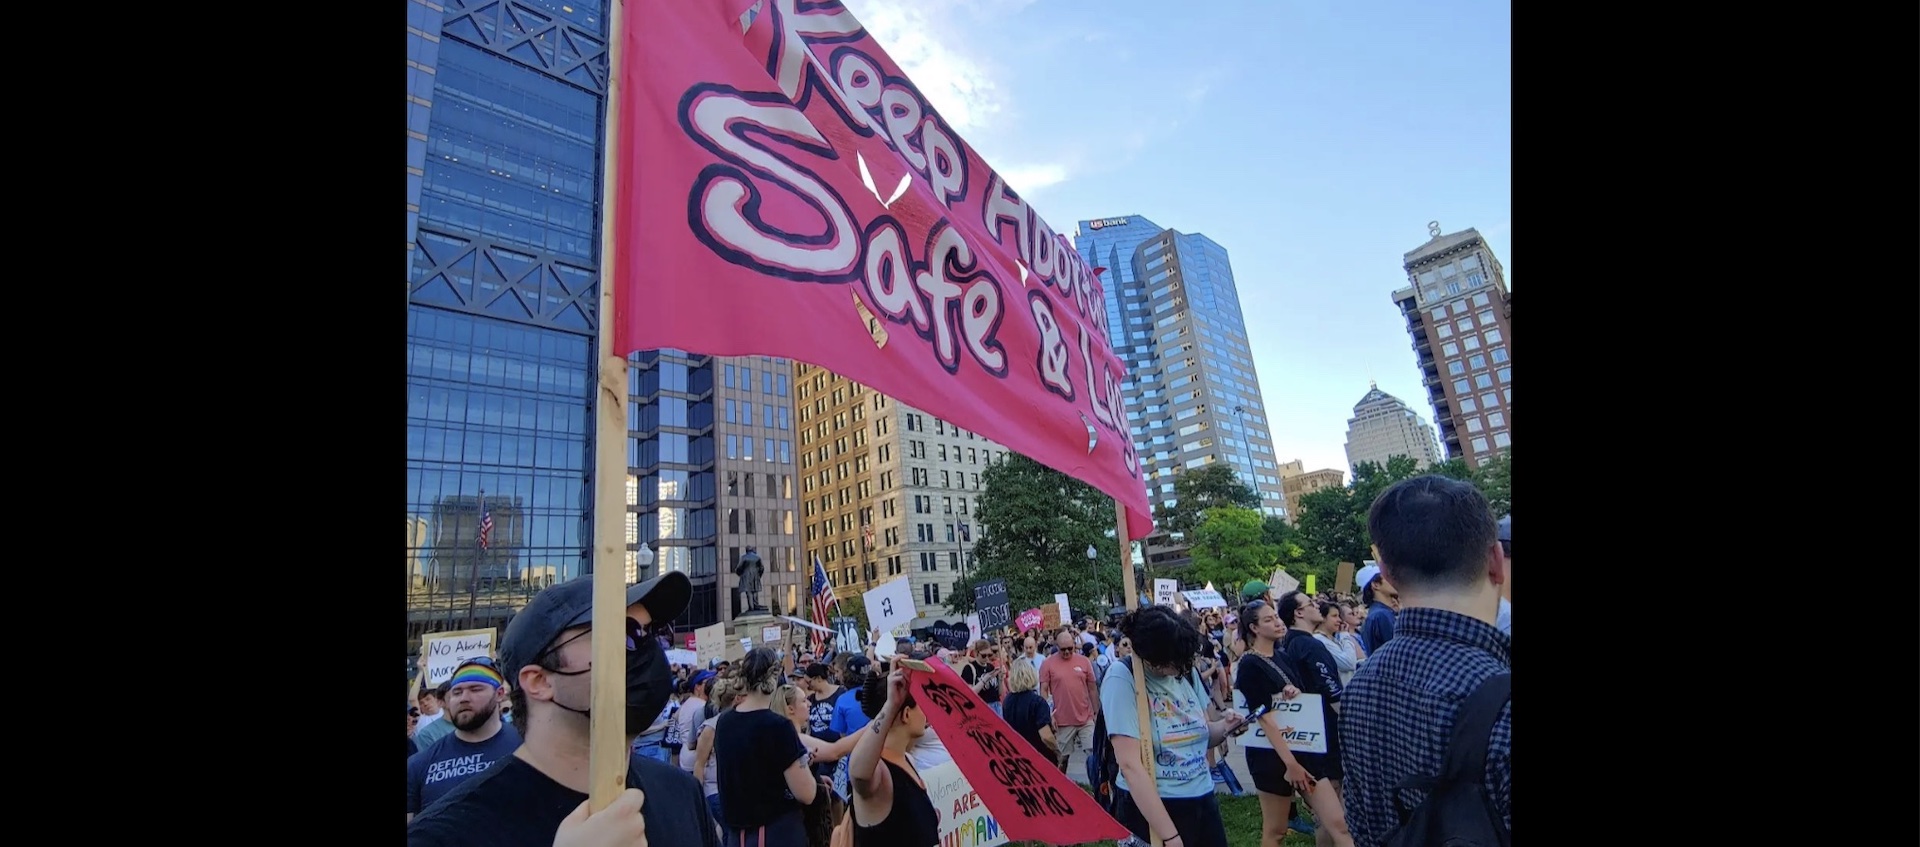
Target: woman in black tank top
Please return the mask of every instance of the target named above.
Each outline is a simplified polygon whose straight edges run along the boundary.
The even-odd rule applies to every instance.
[[[938,816],[922,783],[904,754],[927,729],[926,716],[918,709],[905,681],[904,671],[895,668],[885,675],[872,675],[861,695],[862,707],[871,720],[852,751],[849,769],[853,797],[849,807],[853,825],[854,847],[936,847],[939,843]]]

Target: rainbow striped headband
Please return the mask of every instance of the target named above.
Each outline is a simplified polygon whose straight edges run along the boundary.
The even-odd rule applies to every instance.
[[[449,687],[456,686],[467,683],[482,683],[497,688],[503,687],[504,678],[495,669],[479,664],[466,664],[457,669],[450,681]]]

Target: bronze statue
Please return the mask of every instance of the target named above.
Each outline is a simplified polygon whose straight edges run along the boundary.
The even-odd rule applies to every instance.
[[[761,583],[765,568],[754,547],[748,547],[732,571],[739,579],[739,591],[741,592],[743,612],[765,611],[766,607],[761,603],[759,598]]]

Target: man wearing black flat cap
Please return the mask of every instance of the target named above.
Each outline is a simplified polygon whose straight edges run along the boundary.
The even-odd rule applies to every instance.
[[[512,755],[423,810],[408,827],[409,847],[542,847],[553,843],[562,822],[582,812],[587,796],[590,750],[592,576],[583,576],[541,591],[509,624],[501,640],[499,665],[509,680],[513,714],[524,743]],[[692,585],[683,573],[669,572],[629,588],[627,617],[618,623],[627,633],[627,743],[647,729],[666,705],[673,682],[668,660],[656,636],[688,606]],[[649,844],[718,846],[718,834],[699,785],[675,766],[636,756],[630,761],[627,785],[645,798],[640,812]],[[602,813],[631,814],[633,803],[625,799]]]

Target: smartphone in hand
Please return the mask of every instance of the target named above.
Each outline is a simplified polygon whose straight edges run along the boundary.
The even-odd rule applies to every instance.
[[[1246,722],[1242,724],[1233,731],[1232,736],[1239,736],[1258,724],[1259,719],[1266,713],[1271,710],[1271,703],[1260,706],[1252,710],[1247,717]]]

